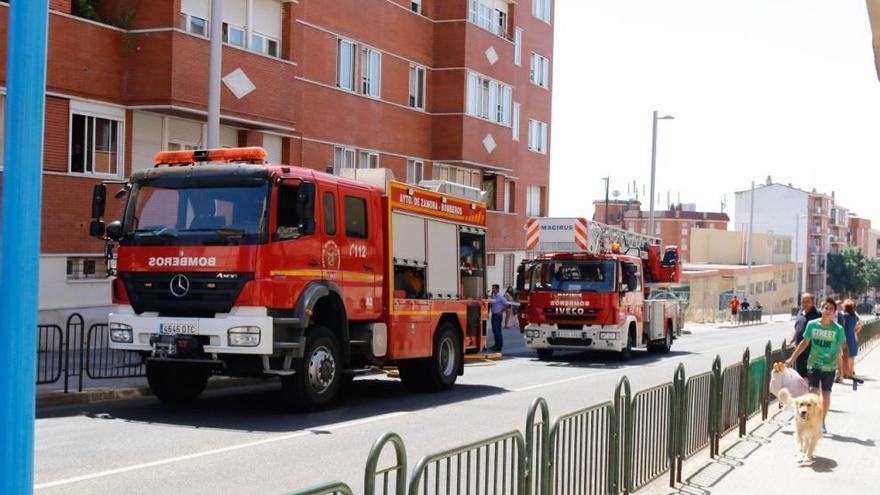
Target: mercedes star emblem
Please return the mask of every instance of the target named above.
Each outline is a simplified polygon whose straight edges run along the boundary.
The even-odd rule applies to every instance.
[[[185,296],[188,292],[190,288],[190,283],[188,279],[185,275],[179,274],[174,276],[171,280],[170,285],[170,291],[174,296],[179,298]]]

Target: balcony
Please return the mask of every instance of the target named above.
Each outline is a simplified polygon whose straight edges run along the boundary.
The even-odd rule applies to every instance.
[[[822,235],[823,233],[823,229],[819,226],[815,226],[815,225],[811,227],[810,231],[811,235]]]

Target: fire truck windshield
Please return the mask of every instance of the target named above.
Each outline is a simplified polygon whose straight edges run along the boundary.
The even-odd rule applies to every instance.
[[[535,262],[532,272],[531,291],[587,292],[610,292],[614,290],[615,282],[615,262],[602,260],[594,261],[553,261]]]
[[[124,217],[122,245],[162,244],[169,245],[201,245],[254,244],[265,242],[268,219],[267,208],[269,190],[268,181],[243,185],[227,184],[209,187],[187,183],[177,187],[172,183],[164,182],[160,185],[145,183],[133,185]]]

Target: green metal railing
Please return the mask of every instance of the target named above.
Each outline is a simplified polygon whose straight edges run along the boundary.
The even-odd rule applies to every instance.
[[[457,495],[462,494],[485,495],[563,495],[632,493],[668,472],[671,486],[682,477],[682,461],[706,449],[711,457],[718,455],[720,438],[738,426],[740,437],[745,434],[746,422],[760,410],[765,420],[772,396],[769,392],[770,366],[789,357],[794,348],[783,343],[777,350],[768,342],[762,355],[751,361],[749,349],[745,350],[740,362],[724,367],[719,356],[714,359],[711,370],[688,378],[683,365],[677,365],[672,381],[633,394],[627,376],[621,376],[612,400],[557,417],[551,423],[548,404],[540,397],[529,406],[524,432],[513,431],[423,457],[418,462],[407,481],[407,457],[403,440],[395,434],[387,433],[378,439],[370,451],[364,473],[364,495]],[[290,495],[353,495],[351,488],[342,482],[332,482],[295,492]],[[880,341],[880,319],[865,325],[860,335],[860,351]],[[379,462],[389,443],[396,454],[393,464],[380,469]]]
[[[556,419],[550,429],[550,476],[545,483],[544,493],[552,493],[562,495],[585,494],[601,494],[608,493],[612,487],[610,464],[613,448],[614,450],[612,431],[615,427],[614,422],[615,416],[612,403],[606,402],[601,404],[565,415]]]
[[[445,494],[449,495],[468,494],[480,495],[493,494],[526,494],[526,449],[522,434],[516,430],[463,446],[423,457],[417,464],[411,476],[408,491],[409,495]]]

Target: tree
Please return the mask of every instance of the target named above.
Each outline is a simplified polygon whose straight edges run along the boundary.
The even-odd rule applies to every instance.
[[[827,266],[828,284],[836,292],[843,293],[848,296],[864,293],[870,284],[874,282],[868,262],[859,249],[854,247],[848,247],[838,254],[832,253],[828,254]]]

